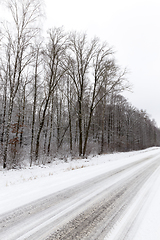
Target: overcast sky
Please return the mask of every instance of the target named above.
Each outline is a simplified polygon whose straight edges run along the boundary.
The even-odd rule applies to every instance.
[[[75,30],[85,32],[91,37],[97,36],[102,41],[106,41],[111,46],[113,46],[116,52],[115,56],[119,64],[122,68],[127,67],[130,72],[127,79],[133,84],[133,93],[125,93],[123,94],[133,106],[147,111],[151,118],[154,118],[160,128],[160,26],[160,0],[97,0],[99,1],[87,0],[76,1],[74,0],[45,0],[47,21],[46,23],[48,27],[57,27],[64,26],[65,31]]]
[[[63,26],[66,31],[77,30],[77,31],[86,32],[90,38],[95,36],[99,37],[101,41],[106,41],[116,51],[115,56],[118,63],[122,68],[122,69],[126,67],[130,72],[127,77],[129,81],[133,86],[133,93],[125,93],[123,94],[133,106],[147,111],[151,118],[154,118],[160,128],[160,47],[160,0],[100,0],[96,1],[92,0],[83,0],[79,1],[73,0],[44,0],[46,17],[44,28],[60,27]],[[5,11],[3,9],[3,15]]]

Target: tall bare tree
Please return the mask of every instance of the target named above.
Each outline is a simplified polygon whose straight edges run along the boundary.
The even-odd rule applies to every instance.
[[[45,96],[43,109],[42,114],[40,121],[39,128],[37,134],[36,144],[35,155],[35,160],[39,159],[38,158],[39,150],[39,144],[40,136],[42,129],[44,125],[46,113],[50,99],[56,89],[57,86],[59,82],[63,76],[65,72],[65,70],[63,67],[63,63],[62,65],[65,56],[67,44],[66,46],[66,37],[62,29],[60,28],[55,28],[49,31],[49,42],[43,52],[44,58],[44,62],[45,74],[44,79],[45,77],[45,90],[46,94]]]
[[[97,40],[96,38],[92,40],[92,41],[88,43],[87,39],[87,35],[85,34],[72,33],[70,36],[70,46],[69,44],[70,49],[68,59],[68,74],[74,83],[77,97],[78,107],[77,114],[78,112],[78,117],[79,137],[79,155],[81,156],[83,152],[83,129],[82,125],[83,121],[83,111],[82,113],[83,106],[84,96],[88,83],[88,75],[91,61],[95,52],[96,44],[97,44]]]
[[[8,83],[8,94],[9,98],[8,103],[8,114],[6,131],[6,135],[3,154],[3,167],[6,168],[9,136],[10,128],[12,119],[12,115],[14,104],[14,100],[17,94],[19,87],[21,79],[26,68],[32,60],[32,56],[30,53],[30,47],[32,43],[33,38],[35,38],[39,30],[36,24],[40,16],[41,8],[40,1],[36,0],[22,0],[24,1],[16,0],[6,0],[6,4],[11,14],[12,20],[12,24],[5,26],[4,37],[4,52],[3,59],[6,63],[3,70],[3,77]]]
[[[38,91],[40,83],[40,75],[44,75],[42,73],[42,64],[43,62],[41,54],[42,48],[41,43],[34,46],[33,50],[34,62],[33,64],[34,72],[32,76],[32,81],[33,87],[32,85],[33,93],[33,102],[32,115],[31,132],[31,138],[30,155],[30,166],[32,165],[33,159],[34,144],[35,134],[35,127],[36,117],[37,105]]]
[[[96,107],[111,91],[115,91],[126,88],[124,84],[124,79],[125,71],[122,73],[120,73],[118,68],[115,63],[112,49],[107,46],[107,44],[100,44],[97,38],[95,38],[91,41],[87,42],[87,36],[84,34],[80,34],[74,33],[70,35],[70,49],[68,59],[68,74],[70,78],[73,82],[75,86],[77,96],[78,110],[77,109],[78,115],[79,137],[79,155],[85,155],[87,146],[88,137],[92,119],[93,113]],[[83,131],[83,108],[85,97],[89,93],[89,109],[88,118],[85,122],[85,128]]]

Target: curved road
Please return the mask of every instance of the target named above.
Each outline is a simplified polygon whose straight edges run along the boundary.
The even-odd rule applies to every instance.
[[[117,223],[123,218],[135,201],[138,195],[142,190],[144,186],[151,177],[155,176],[160,164],[160,159],[156,154],[144,159],[143,154],[139,161],[134,162],[91,179],[59,192],[53,194],[12,211],[6,214],[0,215],[0,239],[7,240],[72,240],[84,240],[99,240],[110,239],[109,234],[112,228],[115,228]],[[131,217],[129,223],[122,229],[120,234],[117,239],[127,239],[138,214],[144,202],[144,198],[142,198]],[[150,189],[145,190],[149,192]]]

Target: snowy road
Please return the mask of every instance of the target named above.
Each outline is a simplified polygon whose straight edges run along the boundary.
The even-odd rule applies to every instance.
[[[69,240],[73,239],[104,240],[110,240],[133,239],[135,232],[135,225],[142,208],[149,195],[152,186],[150,183],[159,173],[160,158],[158,153],[153,153],[146,157],[144,157],[142,153],[138,161],[132,162],[104,173],[62,190],[49,195],[4,214],[0,215],[0,239],[7,240],[21,240],[25,239],[32,240],[56,240],[60,239]]]

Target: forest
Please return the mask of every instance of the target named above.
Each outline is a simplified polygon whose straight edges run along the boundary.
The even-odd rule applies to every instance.
[[[13,168],[20,167],[25,159],[29,162],[29,165],[50,162],[57,156],[61,159],[65,159],[69,156],[74,157],[86,157],[91,154],[98,154],[109,153],[117,151],[125,151],[138,150],[154,146],[160,146],[160,130],[156,124],[144,110],[139,110],[130,104],[123,96],[123,91],[130,90],[130,85],[127,79],[127,70],[122,68],[116,63],[115,54],[112,48],[106,43],[100,41],[97,37],[90,39],[86,33],[74,32],[65,32],[62,27],[58,28],[49,29],[45,37],[42,32],[41,23],[43,21],[42,6],[41,2],[37,0],[7,0],[6,5],[10,14],[10,20],[1,22],[0,33],[0,162],[3,168]]]

